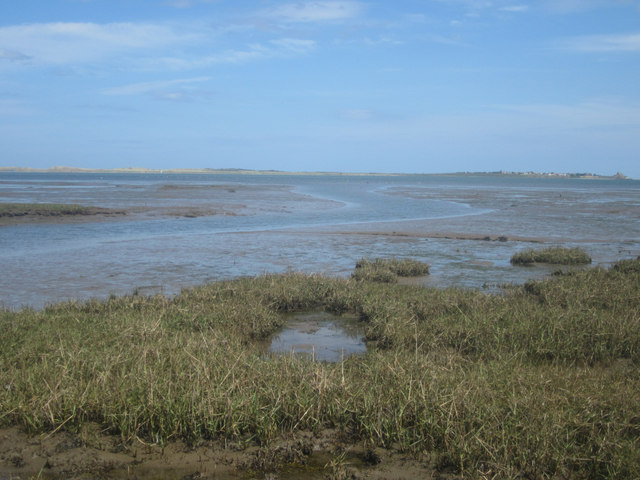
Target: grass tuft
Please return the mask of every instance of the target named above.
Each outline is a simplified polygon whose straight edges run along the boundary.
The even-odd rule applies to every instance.
[[[401,259],[395,258],[387,258],[389,259],[378,258],[371,260],[364,258],[357,261],[355,266],[355,270],[352,276],[355,280],[361,281],[364,280],[382,283],[395,283],[399,277],[413,277],[429,275],[429,265],[425,263],[415,260],[406,258]]]
[[[4,217],[8,218],[17,217],[51,217],[74,216],[104,214],[124,214],[124,212],[98,207],[92,207],[73,204],[26,203],[0,203],[0,218]]]
[[[578,248],[553,247],[537,250],[531,249],[519,252],[513,255],[510,260],[511,264],[516,265],[531,265],[535,263],[541,263],[563,265],[581,265],[590,264],[592,261],[591,257],[582,250]]]

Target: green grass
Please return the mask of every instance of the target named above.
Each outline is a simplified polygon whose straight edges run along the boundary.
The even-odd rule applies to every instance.
[[[399,277],[413,277],[429,275],[429,265],[419,261],[406,258],[378,258],[371,260],[364,258],[357,261],[355,266],[355,270],[352,276],[355,280],[363,281],[361,280],[372,281],[382,283],[395,283]]]
[[[50,432],[58,428],[73,430],[88,422],[96,422],[103,430],[121,435],[125,442],[137,437],[153,442],[223,438],[246,444],[268,445],[281,435],[300,430],[336,429],[350,440],[372,446],[393,447],[426,460],[437,470],[462,473],[469,478],[640,478],[640,260],[628,260],[608,270],[594,268],[513,287],[501,295],[455,289],[438,289],[291,273],[213,283],[186,291],[174,298],[131,296],[83,303],[65,302],[37,311],[0,312],[0,425],[19,425],[31,432]],[[264,355],[260,342],[284,323],[282,312],[312,310],[357,314],[372,347],[366,355],[350,357],[341,363],[315,363],[306,358]]]
[[[514,265],[531,265],[535,263],[541,263],[563,265],[581,265],[590,264],[592,260],[590,256],[582,250],[578,248],[551,247],[537,250],[530,249],[516,253],[511,258],[510,262]]]

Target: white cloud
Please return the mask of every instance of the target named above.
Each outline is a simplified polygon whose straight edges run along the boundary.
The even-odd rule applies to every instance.
[[[489,9],[496,8],[496,1],[480,0],[437,0],[438,2],[448,4],[460,4],[470,9],[476,10]],[[503,2],[497,2],[500,3],[505,3]]]
[[[359,2],[346,0],[347,1],[311,1],[291,3],[286,4],[275,7],[264,12],[265,17],[278,21],[286,23],[298,23],[321,22],[343,20],[357,16],[362,11],[362,6]]]
[[[563,14],[568,14],[600,8],[623,7],[635,6],[636,8],[640,8],[640,2],[637,0],[544,0],[540,2],[542,8],[554,13]]]
[[[195,77],[197,78],[176,79],[163,81],[147,82],[142,82],[104,89],[101,93],[105,95],[124,96],[146,94],[153,94],[157,96],[162,96],[166,98],[174,97],[174,99],[179,96],[183,97],[185,88],[189,88],[193,84],[210,81],[211,77]]]
[[[47,23],[0,27],[0,62],[6,63],[66,67],[86,63],[113,61],[129,65],[138,70],[150,70],[163,69],[182,70],[207,67],[212,65],[228,63],[243,63],[256,60],[309,54],[315,47],[316,41],[300,38],[276,38],[225,49],[218,46],[219,33],[198,23],[176,25],[123,23],[102,24],[86,23]]]
[[[587,10],[600,6],[615,3],[615,0],[546,0],[542,3],[546,9],[555,13],[570,13]]]
[[[525,12],[529,10],[529,6],[527,5],[509,5],[511,6],[506,6],[499,8],[500,11],[511,12]]]
[[[277,47],[283,52],[289,52],[297,54],[305,54],[311,51],[315,46],[316,42],[311,40],[290,38],[275,39],[271,43]]]
[[[300,55],[305,55],[311,52],[316,46],[316,42],[312,40],[289,38],[282,38],[272,40],[265,44],[255,43],[247,45],[243,48],[230,49],[214,53],[177,57],[161,57],[148,59],[140,62],[140,67],[149,70],[163,69],[182,70],[205,68],[213,65],[228,64],[238,64],[275,58],[283,58]]]
[[[193,40],[194,34],[181,34],[168,26],[156,24],[118,23],[105,24],[85,23],[69,23],[57,22],[20,25],[0,27],[0,44],[3,48],[2,52],[13,52],[17,55],[31,58],[34,62],[54,64],[93,61],[125,51],[154,48]]]
[[[177,8],[188,8],[199,3],[214,3],[220,0],[166,0],[164,4]]]
[[[566,39],[560,42],[560,46],[562,49],[579,52],[591,52],[595,53],[602,52],[640,52],[640,33],[633,33],[629,34],[595,35],[587,36],[583,36]]]
[[[193,1],[191,0],[167,0],[166,3],[167,5],[172,6],[176,8],[187,8],[193,5]]]

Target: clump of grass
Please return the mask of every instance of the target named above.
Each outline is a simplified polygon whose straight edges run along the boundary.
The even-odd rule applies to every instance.
[[[124,212],[115,211],[108,209],[97,207],[91,207],[74,204],[26,203],[0,203],[0,217],[41,217],[64,216],[89,215],[94,215],[102,213],[121,214]]]
[[[613,265],[613,270],[623,273],[636,273],[640,272],[640,258],[639,256],[636,260],[631,259],[623,260],[619,261]]]
[[[429,265],[416,260],[405,258],[400,259],[396,258],[378,258],[371,260],[364,258],[356,262],[353,278],[360,281],[364,280],[382,283],[393,283],[397,281],[398,277],[413,277],[429,275]]]
[[[510,259],[511,264],[516,265],[531,265],[535,263],[541,263],[563,265],[581,265],[590,264],[592,261],[591,257],[585,252],[578,248],[553,247],[542,249],[530,249],[516,253]]]
[[[193,443],[203,439],[228,439],[243,445],[258,444],[266,453],[257,459],[277,468],[279,451],[271,447],[275,439],[303,431],[337,430],[344,438],[373,447],[392,447],[425,458],[437,471],[458,472],[470,478],[640,478],[640,416],[640,259],[621,262],[610,269],[595,268],[532,282],[501,295],[455,289],[438,289],[291,273],[213,283],[184,291],[175,298],[132,296],[83,303],[66,302],[40,310],[0,311],[0,426],[18,425],[34,433],[79,429],[89,421],[127,441],[136,438],[161,443],[178,439]],[[355,313],[360,319],[373,346],[366,355],[347,358],[341,363],[317,363],[301,357],[266,355],[259,345],[284,322],[280,312],[308,308]],[[299,461],[300,455],[284,452],[284,461]]]
[[[73,204],[38,204],[4,203],[0,203],[0,217],[5,216],[18,216],[33,215],[44,216],[67,215],[75,215],[86,214],[89,210],[89,208]]]

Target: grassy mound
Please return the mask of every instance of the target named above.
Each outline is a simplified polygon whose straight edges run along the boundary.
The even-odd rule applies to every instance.
[[[413,277],[429,275],[429,265],[420,261],[409,259],[387,258],[389,259],[378,258],[371,260],[364,258],[356,262],[355,269],[352,278],[359,281],[363,280],[383,283],[395,283],[399,277]]]
[[[78,429],[87,422],[95,422],[103,431],[120,434],[124,442],[137,437],[158,444],[172,440],[229,439],[244,445],[268,445],[277,438],[297,431],[337,430],[353,442],[396,449],[421,458],[439,471],[457,472],[472,478],[640,478],[640,260],[631,260],[609,270],[596,268],[513,287],[503,295],[453,289],[446,290],[290,273],[214,283],[185,291],[176,298],[131,296],[83,303],[66,302],[38,311],[0,312],[0,426],[18,425],[31,432]],[[341,363],[315,363],[305,358],[264,354],[259,342],[282,326],[281,312],[313,309],[358,314],[371,346],[367,355],[350,357]]]
[[[516,265],[530,265],[536,263],[541,263],[563,265],[580,265],[591,264],[592,258],[582,250],[578,248],[553,247],[537,250],[530,249],[516,253],[510,259],[511,264]]]
[[[75,204],[23,203],[0,203],[0,218],[43,217],[56,217],[92,215],[104,214],[121,215],[125,212],[105,208],[79,205]]]
[[[77,215],[88,214],[90,211],[89,207],[84,207],[79,205],[69,204],[32,204],[10,203],[0,203],[0,217],[23,216],[29,215],[44,216],[71,215]]]

